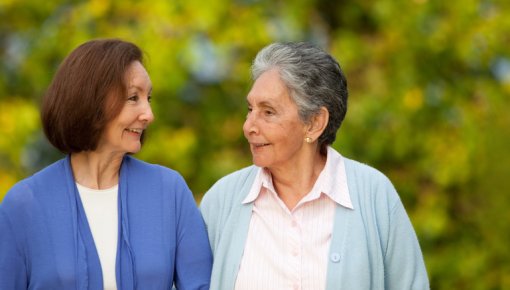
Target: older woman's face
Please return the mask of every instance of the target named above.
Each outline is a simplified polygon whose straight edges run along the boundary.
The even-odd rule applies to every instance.
[[[103,136],[98,145],[98,150],[102,150],[121,154],[138,152],[141,148],[141,136],[143,132],[154,119],[150,103],[152,88],[152,83],[143,65],[139,62],[135,60],[128,68],[126,73],[127,91],[127,96],[125,96],[125,104],[118,116],[108,123]]]
[[[290,96],[287,88],[281,79],[277,70],[273,69],[264,73],[256,80],[247,97],[248,107],[248,112],[246,120],[243,127],[244,134],[250,145],[254,164],[260,167],[265,167],[271,169],[280,169],[291,168],[298,165],[304,153],[304,140],[306,131],[306,127],[299,117],[297,106]]]

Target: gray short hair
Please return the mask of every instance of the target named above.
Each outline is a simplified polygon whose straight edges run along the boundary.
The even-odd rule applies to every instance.
[[[272,69],[277,69],[282,80],[289,89],[290,95],[298,107],[299,115],[302,121],[306,123],[310,121],[312,117],[320,111],[321,107],[325,107],[329,113],[329,119],[327,127],[319,138],[319,145],[323,154],[328,146],[336,140],[336,133],[345,117],[347,109],[347,102],[348,94],[346,77],[343,73],[339,64],[332,56],[317,47],[305,42],[297,43],[274,43],[267,46],[258,53],[252,65],[252,77],[254,81],[263,73]]]

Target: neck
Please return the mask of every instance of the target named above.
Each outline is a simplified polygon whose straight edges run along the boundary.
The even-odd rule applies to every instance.
[[[124,155],[115,155],[96,152],[80,152],[71,154],[71,165],[75,180],[79,184],[92,189],[106,189],[118,184],[120,168],[122,161]]]
[[[298,204],[301,199],[309,193],[315,184],[326,163],[326,156],[321,155],[318,150],[316,153],[298,164],[284,169],[268,169],[271,173],[274,187],[278,195],[287,207],[291,210]]]

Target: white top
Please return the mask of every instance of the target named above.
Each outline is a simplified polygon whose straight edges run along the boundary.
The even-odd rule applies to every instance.
[[[274,188],[270,172],[260,168],[250,192],[243,201],[244,204],[254,202],[246,243],[235,285],[235,289],[249,290],[254,289],[279,289],[308,290],[325,289],[328,260],[328,253],[330,246],[334,220],[334,215],[337,204],[353,209],[346,180],[345,168],[342,156],[329,147],[326,164],[311,191],[301,199],[294,209],[289,210],[279,197]]]
[[[80,196],[99,257],[102,270],[104,290],[117,290],[115,272],[118,232],[118,185],[105,190],[97,190],[85,187],[77,183],[77,186]]]

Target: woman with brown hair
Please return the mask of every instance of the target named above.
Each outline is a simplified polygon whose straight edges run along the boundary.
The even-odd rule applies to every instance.
[[[212,258],[204,224],[191,193],[182,177],[171,169],[139,161],[130,155],[140,151],[145,130],[154,118],[150,104],[152,83],[142,63],[142,52],[135,44],[115,39],[88,41],[74,50],[62,63],[44,97],[41,112],[44,131],[50,142],[67,156],[17,184],[8,192],[0,208],[0,289],[169,289],[174,285],[179,289],[209,289]]]

